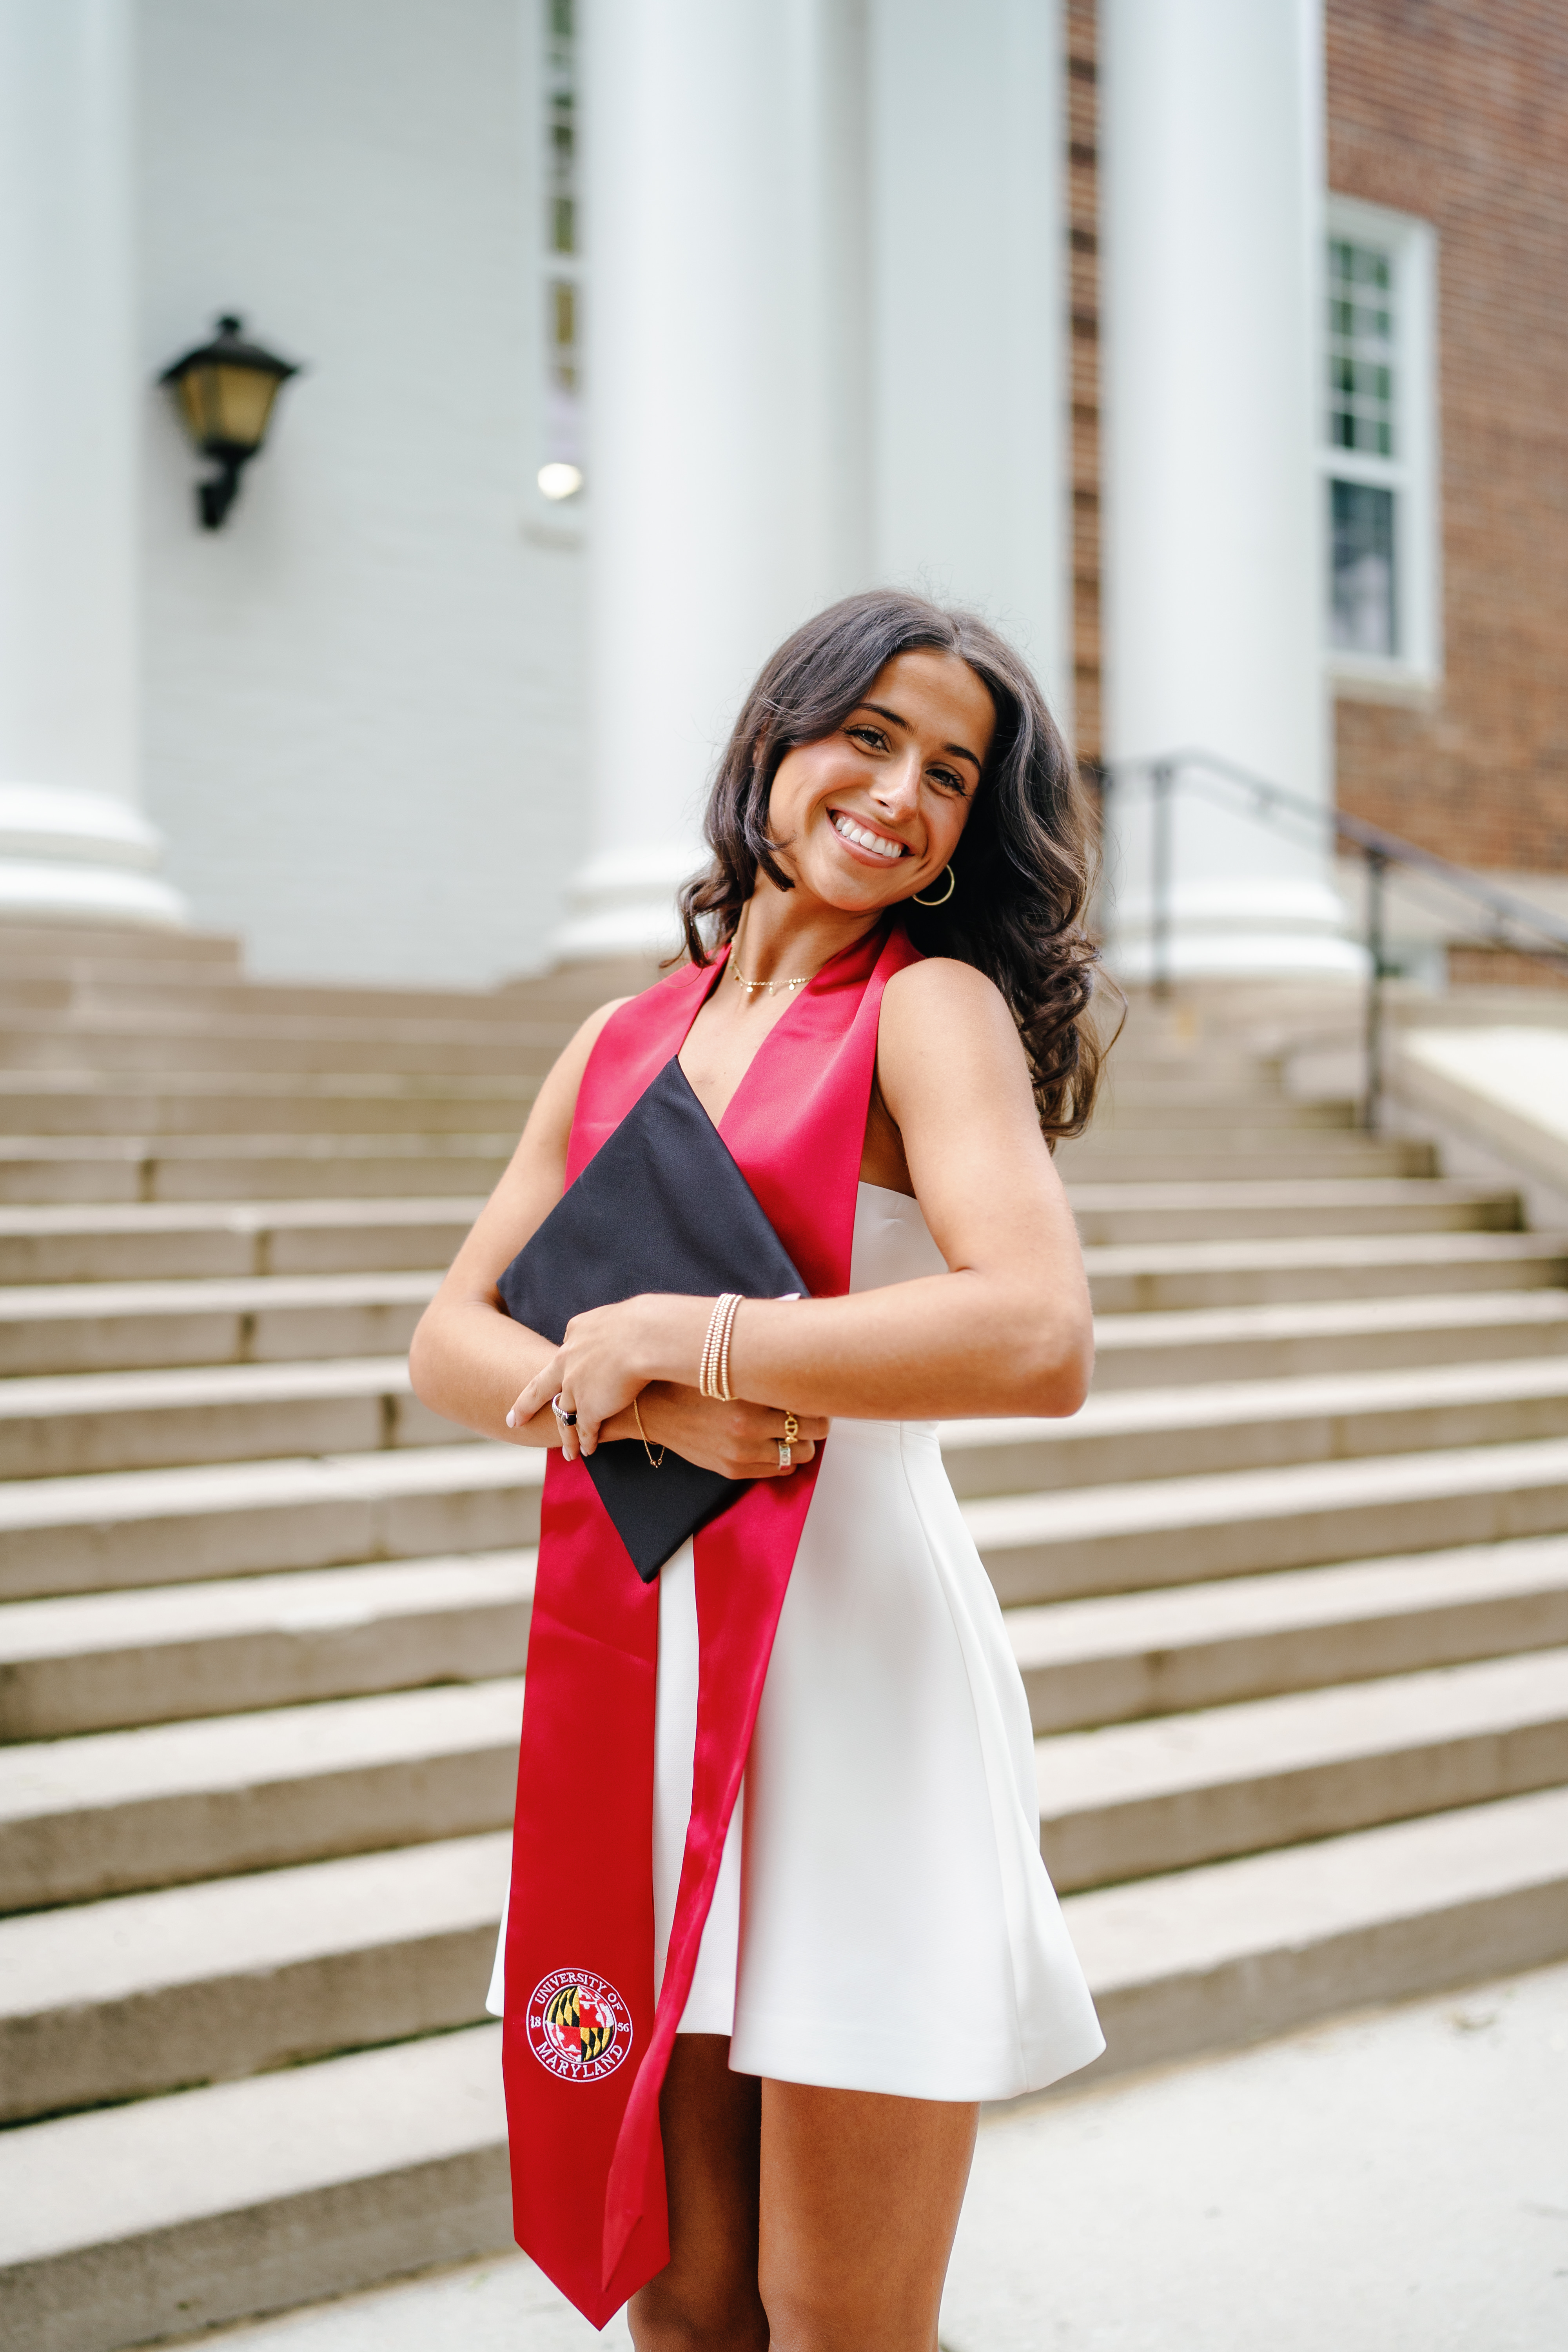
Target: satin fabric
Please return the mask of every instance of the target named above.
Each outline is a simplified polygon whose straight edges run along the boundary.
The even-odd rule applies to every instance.
[[[759,1481],[695,1538],[700,1676],[691,1811],[676,1910],[657,2008],[653,1990],[652,1812],[658,1586],[641,1584],[583,1465],[552,1453],[547,1465],[521,1750],[507,1950],[503,2057],[517,2240],[584,2315],[599,2327],[669,2259],[658,2096],[692,1977],[764,1680],[777,1619],[822,1455],[786,1478]],[[892,973],[919,959],[901,929],[874,932],[821,971],[765,1038],[718,1128],[813,1296],[842,1295],[849,1286],[857,1186],[873,1079],[881,992]],[[685,969],[613,1014],[597,1040],[580,1088],[565,1171],[570,1183],[681,1044],[724,964]],[[607,1989],[598,2013],[614,2021],[605,2058],[591,2069],[553,2063],[534,1993],[556,1977],[586,1976]]]

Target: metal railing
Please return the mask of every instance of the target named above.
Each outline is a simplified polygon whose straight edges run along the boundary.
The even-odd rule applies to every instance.
[[[1335,807],[1322,805],[1254,775],[1221,755],[1186,749],[1140,761],[1111,763],[1101,770],[1107,812],[1127,787],[1143,781],[1151,796],[1151,934],[1153,993],[1168,999],[1173,976],[1174,803],[1178,791],[1187,791],[1279,830],[1321,843],[1324,834],[1352,846],[1363,860],[1365,882],[1364,944],[1367,957],[1366,1071],[1363,1125],[1376,1129],[1384,1088],[1385,982],[1399,971],[1388,959],[1385,898],[1391,884],[1418,892],[1420,884],[1441,887],[1481,911],[1487,921],[1468,938],[1523,956],[1568,976],[1568,921],[1500,887],[1479,875]]]

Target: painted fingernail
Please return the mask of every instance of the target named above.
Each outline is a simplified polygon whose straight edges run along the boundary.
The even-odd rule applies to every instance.
[[[514,1428],[516,1424],[515,1410],[509,1409],[505,1418],[505,1425],[509,1428]]]

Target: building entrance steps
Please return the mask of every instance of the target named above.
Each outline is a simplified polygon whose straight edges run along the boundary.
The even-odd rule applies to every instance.
[[[633,975],[561,976],[487,994],[253,985],[221,942],[191,955],[0,932],[0,2334],[39,2352],[109,2352],[497,2245],[509,2236],[495,2035],[481,2011],[502,1893],[542,1461],[442,1424],[411,1399],[402,1351],[419,1312],[508,1156],[552,1043]],[[1296,1047],[1344,1029],[1344,1004],[1303,990],[1249,1025],[1217,997],[1165,1013],[1136,1002],[1104,1118],[1059,1158],[1088,1252],[1100,1365],[1089,1406],[1071,1423],[952,1423],[942,1443],[1024,1675],[1037,1734],[1046,1845],[1102,2011],[1113,2070],[1279,2030],[1310,2016],[1568,1953],[1568,1237],[1528,1231],[1511,1189],[1446,1176],[1428,1140],[1364,1136],[1346,1101],[1300,1101],[1280,1076]]]

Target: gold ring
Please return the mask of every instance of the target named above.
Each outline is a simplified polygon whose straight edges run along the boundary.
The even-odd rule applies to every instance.
[[[799,1425],[798,1419],[793,1412],[786,1412],[784,1425],[784,1441],[785,1445],[792,1447],[799,1437]]]

